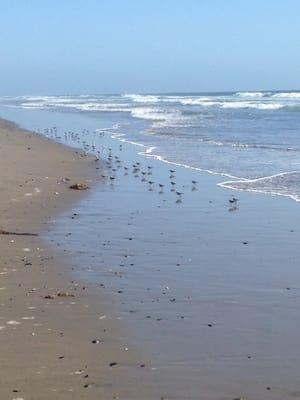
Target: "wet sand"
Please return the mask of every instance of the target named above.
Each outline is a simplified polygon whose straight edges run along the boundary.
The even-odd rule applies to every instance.
[[[71,279],[71,267],[61,253],[46,249],[45,242],[38,236],[0,235],[0,315],[1,361],[0,398],[34,400],[59,398],[66,399],[136,398],[148,387],[134,382],[139,375],[140,363],[146,362],[130,349],[125,348],[120,327],[111,319],[106,306],[101,304],[101,296],[96,296],[89,287]],[[68,148],[32,133],[21,130],[12,124],[1,120],[0,125],[0,177],[1,187],[0,196],[1,218],[0,229],[12,232],[41,234],[47,230],[47,225],[60,213],[76,203],[89,193],[67,189],[70,183],[82,182],[90,186],[100,183],[96,171],[94,158]]]

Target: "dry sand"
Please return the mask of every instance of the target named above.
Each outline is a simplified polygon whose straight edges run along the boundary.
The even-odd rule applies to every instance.
[[[99,297],[80,284],[72,281],[66,261],[60,256],[46,249],[40,237],[5,235],[0,235],[0,330],[1,356],[0,399],[84,399],[151,398],[142,375],[139,355],[125,349],[118,326],[108,318],[100,317],[108,312],[100,306]],[[29,232],[39,234],[47,227],[47,222],[89,192],[69,190],[70,183],[82,182],[92,186],[97,179],[94,159],[32,133],[21,130],[11,123],[0,121],[0,204],[1,216],[0,229],[15,232]],[[71,180],[66,182],[61,181],[64,177]],[[117,361],[117,365],[109,364]]]

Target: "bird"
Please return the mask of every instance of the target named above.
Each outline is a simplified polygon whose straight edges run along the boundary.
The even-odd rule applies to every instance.
[[[176,191],[176,194],[178,197],[176,202],[179,203],[182,201],[182,197],[183,193],[181,192]]]
[[[148,181],[149,185],[149,191],[152,191],[153,189],[154,182],[152,181]]]
[[[159,193],[162,194],[163,193],[163,189],[165,185],[163,184],[159,184],[160,189]]]
[[[233,199],[229,199],[229,203],[232,204],[234,204],[238,202],[240,200],[234,197],[231,198]]]
[[[146,181],[146,177],[145,176],[147,173],[143,171],[141,171],[142,176],[142,180],[140,181],[145,182]]]
[[[172,185],[171,192],[174,192],[175,190],[175,188],[176,182],[172,181],[169,183]]]

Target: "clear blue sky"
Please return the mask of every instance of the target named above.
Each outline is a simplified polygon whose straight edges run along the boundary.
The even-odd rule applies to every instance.
[[[294,0],[0,0],[0,95],[9,94],[107,93],[130,92],[207,91],[272,89],[300,89],[300,0]]]

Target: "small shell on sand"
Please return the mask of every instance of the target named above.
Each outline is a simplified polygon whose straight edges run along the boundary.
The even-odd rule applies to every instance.
[[[32,193],[26,193],[25,196],[32,196]]]
[[[19,325],[22,323],[14,320],[11,320],[6,323],[9,325]]]
[[[33,320],[36,318],[33,316],[29,317],[22,317],[23,320]]]
[[[106,315],[103,315],[99,317],[99,320],[102,320],[107,318]]]
[[[29,248],[23,248],[23,251],[25,252],[29,252],[32,250]]]
[[[5,326],[0,326],[0,330],[6,329],[5,328]]]

